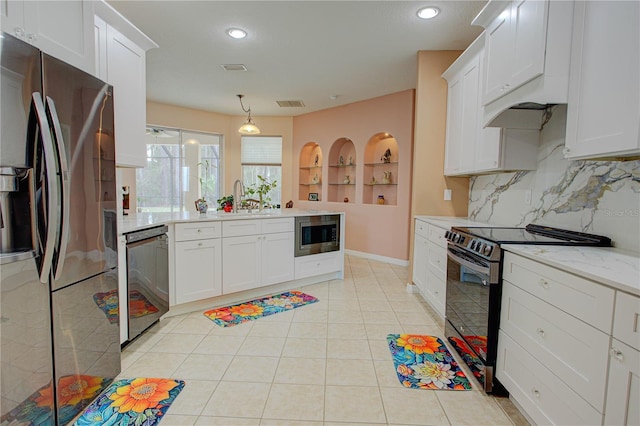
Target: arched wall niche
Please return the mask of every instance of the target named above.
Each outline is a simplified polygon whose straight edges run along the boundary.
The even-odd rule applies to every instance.
[[[322,197],[322,171],[323,157],[322,150],[319,144],[315,142],[307,142],[302,148],[300,152],[299,163],[299,192],[298,196],[299,200],[305,200],[320,201]]]

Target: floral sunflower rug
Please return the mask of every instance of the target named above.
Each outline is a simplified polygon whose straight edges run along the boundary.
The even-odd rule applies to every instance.
[[[125,425],[152,426],[157,424],[166,413],[169,407],[185,385],[185,381],[159,378],[136,378],[118,380],[114,382],[95,400],[88,406],[73,424],[75,426],[104,425]]]
[[[317,298],[299,291],[290,291],[275,295],[266,297],[231,306],[213,309],[204,312],[204,315],[220,326],[225,327],[232,326],[289,310],[313,303],[318,302]]]
[[[387,339],[398,378],[401,384],[407,388],[422,389],[458,390],[472,390],[471,384],[451,354],[439,338],[432,336],[405,334],[388,334]]]
[[[110,323],[117,323],[119,320],[119,301],[118,290],[110,290],[112,291],[101,293],[97,293],[93,295],[94,301],[107,317]],[[136,318],[158,312],[158,308],[149,301],[143,294],[136,290],[131,290],[129,293],[129,315],[134,318]]]

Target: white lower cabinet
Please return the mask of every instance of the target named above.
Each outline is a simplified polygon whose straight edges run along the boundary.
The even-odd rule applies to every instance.
[[[294,225],[293,218],[281,219],[248,220],[223,222],[222,234],[223,265],[222,290],[223,294],[227,294],[293,280],[294,276]]]
[[[506,252],[504,258],[502,302],[496,375],[514,399],[534,422],[539,424],[580,425],[636,425],[640,424],[640,308],[640,298],[518,255]]]
[[[640,297],[617,291],[616,297],[616,307],[613,330],[613,337],[610,352],[609,375],[605,413],[605,425],[640,425]]]
[[[443,317],[445,316],[446,296],[446,283],[447,243],[444,237],[445,229],[439,227],[416,218],[415,224],[413,266],[412,279],[414,284],[417,285],[424,299]]]
[[[640,425],[640,352],[613,338],[611,349],[611,358],[609,366],[609,372],[608,391],[605,412],[604,425]]]
[[[220,224],[216,222],[208,222],[203,224],[181,223],[175,225],[175,242],[174,246],[175,260],[175,300],[169,304],[173,305],[180,304],[222,295],[222,249]]]
[[[343,253],[338,251],[332,252],[296,257],[295,260],[295,279],[301,279],[319,275],[331,273],[339,271],[343,268]]]

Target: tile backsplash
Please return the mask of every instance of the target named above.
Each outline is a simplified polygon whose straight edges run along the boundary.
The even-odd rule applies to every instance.
[[[522,226],[533,223],[609,236],[616,247],[640,253],[640,160],[624,161],[570,161],[563,158],[564,139],[566,124],[566,107],[559,106],[543,130],[538,153],[538,165],[536,171],[492,174],[473,177],[470,181],[468,218],[501,226]]]

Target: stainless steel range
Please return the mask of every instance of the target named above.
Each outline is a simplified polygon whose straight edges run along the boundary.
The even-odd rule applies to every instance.
[[[496,362],[502,286],[502,267],[503,253],[500,244],[579,245],[607,247],[611,246],[611,240],[606,237],[530,224],[524,228],[454,227],[444,234],[448,242],[447,258],[446,311],[445,334],[448,340],[469,367],[488,393],[506,394],[506,391],[493,374]]]

